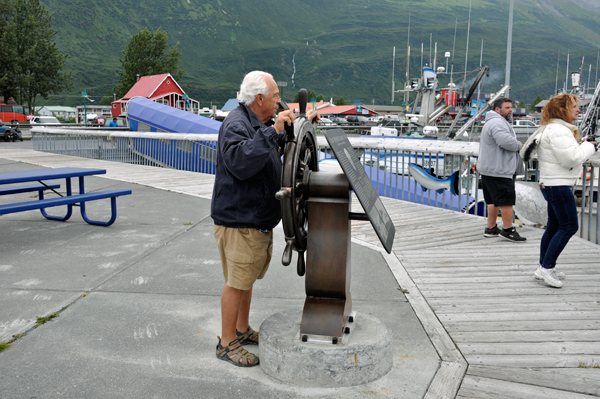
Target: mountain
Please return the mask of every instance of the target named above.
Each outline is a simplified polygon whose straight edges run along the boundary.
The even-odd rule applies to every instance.
[[[57,32],[55,39],[60,50],[68,55],[67,68],[73,72],[74,84],[71,93],[64,92],[39,103],[71,105],[81,103],[80,92],[85,89],[91,97],[112,96],[123,50],[133,35],[143,28],[166,30],[171,46],[178,42],[186,75],[179,82],[192,98],[199,99],[201,106],[222,105],[229,98],[234,97],[245,72],[260,69],[272,73],[277,81],[289,82],[283,90],[284,99],[290,101],[298,89],[304,87],[328,98],[342,97],[348,102],[391,104],[392,48],[397,47],[394,72],[396,88],[402,87],[405,77],[409,18],[411,51],[410,76],[417,77],[422,58],[427,64],[437,42],[438,66],[446,66],[445,52],[452,52],[456,28],[455,52],[449,62],[454,61],[453,79],[461,88],[464,75],[470,0],[289,0],[285,1],[199,0],[156,0],[134,1],[40,0],[52,16],[52,26]],[[539,94],[548,97],[555,89],[558,63],[558,86],[565,80],[567,52],[570,57],[569,73],[579,69],[584,56],[582,82],[587,83],[591,64],[591,85],[596,80],[600,34],[600,3],[596,0],[517,0],[515,4],[512,48],[511,97],[531,101]],[[490,65],[490,76],[485,80],[484,91],[494,92],[504,83],[509,0],[472,0],[467,70],[471,71],[478,67],[483,39],[483,63]],[[441,78],[442,85],[448,82],[448,76]],[[395,105],[402,96],[397,92]]]

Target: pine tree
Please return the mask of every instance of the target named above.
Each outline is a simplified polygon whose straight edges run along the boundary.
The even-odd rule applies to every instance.
[[[529,109],[532,113],[536,112],[536,105],[542,101],[543,101],[543,98],[538,94],[536,98],[535,98],[531,104]]]

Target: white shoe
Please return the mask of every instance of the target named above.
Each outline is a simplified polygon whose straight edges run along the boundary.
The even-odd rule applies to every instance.
[[[564,272],[560,271],[557,270],[556,267],[554,269],[558,278],[560,279],[564,279],[566,278],[566,274]],[[536,274],[535,275],[536,279],[542,279],[540,276],[539,278],[537,274]]]
[[[543,268],[542,266],[539,266],[534,273],[535,277],[542,280],[548,285],[552,287],[560,288],[564,285],[560,280],[554,268],[550,269]]]

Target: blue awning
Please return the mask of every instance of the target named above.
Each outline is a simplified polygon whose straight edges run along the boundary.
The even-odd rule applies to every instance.
[[[130,119],[146,124],[162,131],[176,133],[194,133],[203,134],[218,133],[222,122],[188,112],[168,106],[140,97],[130,101],[128,106],[127,113]]]

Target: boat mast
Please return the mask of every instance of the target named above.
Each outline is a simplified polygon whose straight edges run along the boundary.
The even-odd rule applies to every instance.
[[[506,97],[510,98],[510,76],[511,63],[512,41],[513,20],[514,0],[510,0],[509,15],[508,37],[507,42],[506,70],[505,75],[505,85],[509,86],[509,88],[506,93]]]
[[[568,77],[569,61],[570,53],[568,52],[567,60],[566,71],[566,76],[565,81],[564,92],[566,93],[568,89]]]
[[[598,83],[598,58],[600,58],[600,47],[598,47],[598,55],[596,57],[596,81],[594,83],[596,86]]]
[[[409,84],[409,74],[410,52],[410,26],[411,14],[409,13],[408,31],[407,44],[407,64],[406,69],[405,84],[404,101],[403,106],[407,107],[409,103],[409,94],[408,90]]]
[[[586,89],[586,91],[589,90],[590,86],[591,73],[592,65],[590,62],[589,66],[588,77],[588,81]]]
[[[452,55],[451,66],[450,83],[449,87],[452,88],[453,82],[453,71],[455,48],[456,41],[457,25],[457,18],[455,21],[455,29],[453,46]],[[599,50],[600,52],[600,47]]]
[[[555,90],[554,95],[557,95],[558,93],[558,79],[559,65],[560,53],[560,49],[558,52],[557,63],[556,80],[555,86]]]
[[[393,48],[393,56],[392,75],[392,88],[391,105],[395,104],[394,103],[395,85],[394,77],[395,61],[395,45]]]
[[[467,41],[466,45],[465,62],[464,76],[463,85],[462,96],[464,97],[465,93],[466,83],[467,70],[468,52],[469,43],[470,31],[471,10],[471,6],[472,0],[470,0],[469,13],[468,24]]]
[[[478,85],[477,99],[476,112],[480,109],[480,98],[481,88],[481,84]],[[480,62],[480,70],[481,70],[483,63],[482,65],[483,49],[483,45],[484,41],[483,38],[481,43]]]
[[[433,65],[432,64],[432,33],[430,33],[430,40],[429,57],[429,66]]]
[[[579,70],[579,83],[578,90],[581,90],[581,80],[582,74],[584,63],[585,55],[584,57],[583,55],[582,60]]]
[[[423,75],[422,76],[423,65],[424,49],[424,45],[422,42],[421,47],[421,79]]]

